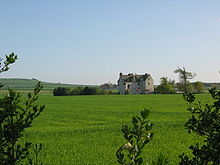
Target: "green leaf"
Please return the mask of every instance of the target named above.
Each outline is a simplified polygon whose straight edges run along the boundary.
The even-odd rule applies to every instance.
[[[134,116],[132,118],[132,122],[133,124],[137,124],[138,123],[138,119]]]
[[[141,111],[141,116],[142,114],[143,119],[145,119],[149,117],[150,111],[149,109],[143,109],[145,110]]]

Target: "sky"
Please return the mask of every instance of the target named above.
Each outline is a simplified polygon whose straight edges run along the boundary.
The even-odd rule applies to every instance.
[[[1,78],[35,78],[42,81],[65,83],[91,85],[98,85],[108,82],[117,83],[120,71],[124,74],[132,73],[139,74],[149,73],[154,78],[155,84],[159,84],[160,78],[164,76],[178,81],[178,74],[174,74],[174,70],[181,66],[198,75],[191,81],[216,82],[220,82],[220,0],[212,0],[132,0],[39,0],[35,1],[25,0],[0,0],[0,57],[4,57],[7,54],[14,52],[18,55],[18,59],[16,63],[11,66],[9,71],[1,74]]]

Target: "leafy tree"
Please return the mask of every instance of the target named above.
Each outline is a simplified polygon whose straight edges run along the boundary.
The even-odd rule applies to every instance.
[[[193,83],[193,88],[195,93],[202,93],[204,89],[204,86],[202,82],[196,81],[198,82]]]
[[[83,89],[81,92],[82,95],[93,95],[97,94],[96,88],[86,87],[84,88]]]
[[[122,131],[127,142],[119,148],[117,152],[116,151],[117,160],[120,164],[127,165],[140,165],[144,162],[142,156],[141,158],[141,154],[145,145],[152,140],[153,134],[151,130],[152,130],[152,128],[153,124],[148,120],[147,119],[150,113],[150,109],[143,109],[145,110],[141,111],[141,116],[133,116],[132,119],[132,124],[131,126],[127,125],[123,125],[122,127]]]
[[[195,77],[197,75],[194,73],[186,71],[185,67],[182,68],[178,67],[179,68],[175,70],[174,73],[178,73],[179,74],[179,78],[180,82],[179,85],[182,87],[180,88],[182,92],[187,93],[191,92],[190,91],[190,87],[192,87],[188,84],[190,84],[189,79],[191,79]]]
[[[81,91],[81,87],[77,87],[79,88],[74,88],[71,92],[70,94],[73,95],[80,95]]]
[[[218,91],[214,88],[208,90],[212,97],[213,101],[212,103],[203,105],[201,102],[196,103],[195,100],[195,95],[191,93],[185,94],[184,96],[185,100],[189,103],[189,105],[188,109],[192,114],[191,118],[185,123],[185,126],[190,134],[194,132],[195,133],[200,136],[204,137],[204,140],[201,147],[198,143],[189,147],[192,151],[193,157],[191,158],[183,153],[180,157],[181,159],[180,165],[219,165],[220,163],[220,108],[220,91]]]
[[[186,85],[187,92],[190,93],[188,92],[193,92],[193,88],[192,83],[188,82]],[[178,91],[184,91],[184,88],[182,83],[176,83],[175,85]]]
[[[0,99],[0,164],[13,165],[21,163],[28,159],[30,164],[34,162],[34,158],[30,158],[29,151],[33,143],[29,142],[25,142],[23,145],[19,141],[25,129],[31,126],[32,122],[43,110],[45,106],[39,107],[36,103],[38,98],[38,94],[42,88],[40,81],[35,88],[33,93],[28,93],[28,99],[22,104],[21,94],[13,90],[9,90],[9,93]],[[9,65],[13,63],[17,60],[17,56],[13,53],[6,57],[6,62],[5,60],[3,67],[1,62],[0,73],[9,70]]]
[[[71,91],[72,93],[71,88],[61,87],[57,87],[59,88],[55,88],[53,91],[53,95],[56,96],[64,96],[71,95]]]
[[[174,85],[175,81],[171,81],[170,79],[169,82],[167,77],[163,77],[161,78],[160,79],[160,84],[156,89],[156,93],[164,94],[175,93],[175,91],[173,87],[174,87]]]
[[[71,89],[73,88],[62,87],[58,87],[53,90],[53,95],[56,96],[60,96],[77,95],[104,95],[109,94],[107,95],[114,94],[118,94],[115,92],[110,91],[112,90],[105,89],[101,89],[94,87],[83,87],[85,88],[81,87],[75,88]]]
[[[115,84],[113,84],[109,82],[107,83],[103,83],[105,84],[100,85],[100,89],[117,89],[117,85]]]

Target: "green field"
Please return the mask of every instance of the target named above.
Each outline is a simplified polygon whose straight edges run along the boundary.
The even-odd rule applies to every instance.
[[[13,78],[0,78],[0,82],[3,84],[4,84],[3,90],[8,88],[18,90],[29,90],[33,89],[38,82],[38,80],[34,79],[29,79]],[[84,85],[65,84],[55,83],[46,82],[42,82],[43,86],[44,86],[43,90],[51,90],[51,92],[54,88],[61,87],[70,87],[72,88],[82,86]]]
[[[27,129],[24,135],[23,139],[39,143],[43,143],[45,147],[44,150],[43,163],[51,165],[112,165],[117,164],[115,153],[120,146],[125,142],[120,131],[121,125],[129,123],[132,116],[137,114],[146,106],[151,107],[150,120],[154,123],[153,132],[155,133],[152,141],[147,145],[143,154],[145,159],[151,161],[161,152],[170,157],[171,163],[176,165],[179,160],[178,155],[184,152],[189,153],[188,147],[189,145],[202,140],[195,136],[189,135],[183,125],[189,116],[190,115],[186,110],[186,104],[183,100],[181,95],[176,94],[172,95],[113,95],[91,96],[59,96],[55,97],[48,93],[41,93],[38,104],[46,104],[46,109],[34,122],[32,127]],[[207,94],[203,94],[198,97],[203,100],[207,100],[211,97]]]

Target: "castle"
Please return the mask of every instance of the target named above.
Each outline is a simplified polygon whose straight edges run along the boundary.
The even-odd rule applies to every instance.
[[[121,72],[119,75],[118,85],[118,89],[121,95],[122,94],[140,94],[153,93],[154,91],[154,81],[150,74],[139,75],[133,74],[131,73],[127,75],[123,75]]]

